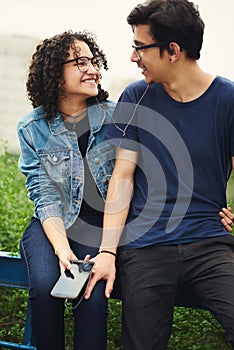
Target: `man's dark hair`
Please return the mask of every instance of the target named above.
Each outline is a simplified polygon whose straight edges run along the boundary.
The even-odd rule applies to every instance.
[[[88,32],[76,32],[68,31],[61,34],[56,35],[49,39],[46,39],[36,47],[36,50],[32,57],[32,60],[29,68],[28,77],[26,84],[28,96],[31,101],[34,108],[43,105],[45,113],[45,118],[49,120],[53,118],[56,115],[58,98],[62,94],[65,98],[66,94],[65,83],[63,79],[63,67],[62,63],[66,61],[69,55],[68,51],[73,45],[76,40],[83,41],[88,45],[91,51],[94,56],[99,56],[103,59],[104,69],[108,69],[105,53],[100,49],[96,42],[94,35]],[[89,105],[98,101],[105,101],[108,97],[108,92],[103,90],[100,84],[98,84],[98,95],[94,97],[88,98]]]
[[[200,17],[198,9],[192,2],[185,0],[149,0],[139,5],[132,10],[127,19],[128,23],[134,28],[135,25],[142,24],[149,24],[152,37],[158,42],[174,42],[178,43],[181,49],[185,49],[187,57],[193,59],[200,59],[200,51],[203,43],[204,23]]]

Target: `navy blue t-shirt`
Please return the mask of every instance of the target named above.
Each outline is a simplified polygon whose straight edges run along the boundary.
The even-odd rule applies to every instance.
[[[218,213],[226,204],[226,185],[231,172],[231,159],[234,155],[234,83],[221,77],[216,77],[208,89],[202,96],[190,102],[183,103],[175,101],[166,93],[161,84],[153,84],[147,85],[145,81],[138,81],[128,86],[121,96],[113,117],[114,122],[110,126],[107,136],[108,141],[122,148],[138,151],[138,163],[134,177],[134,192],[125,228],[120,244],[132,248],[160,244],[175,244],[192,242],[198,240],[227,234],[220,222]]]

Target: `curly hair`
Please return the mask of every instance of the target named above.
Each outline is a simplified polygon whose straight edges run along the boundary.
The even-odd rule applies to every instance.
[[[106,56],[96,43],[96,38],[92,33],[85,31],[77,32],[69,31],[54,36],[48,39],[43,40],[40,44],[37,45],[36,50],[32,56],[32,60],[29,69],[26,85],[28,97],[34,108],[42,105],[44,108],[45,118],[49,120],[55,116],[57,111],[57,101],[61,90],[65,97],[65,83],[62,79],[63,73],[63,67],[62,63],[66,60],[69,55],[68,51],[76,40],[83,41],[88,45],[91,51],[94,56],[98,56],[102,57],[104,69],[107,70],[108,68]],[[103,90],[99,82],[98,87],[98,96],[88,98],[89,105],[99,101],[105,101],[109,95],[107,91]]]

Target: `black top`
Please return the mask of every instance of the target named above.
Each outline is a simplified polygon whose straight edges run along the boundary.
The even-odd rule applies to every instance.
[[[71,131],[75,131],[77,135],[78,144],[83,158],[84,166],[84,186],[83,199],[80,211],[79,217],[83,219],[84,221],[89,222],[89,217],[91,216],[93,222],[93,217],[96,216],[99,223],[102,219],[104,207],[104,202],[94,180],[87,162],[86,153],[90,132],[90,128],[88,118],[86,117],[79,122],[75,123],[64,122],[66,128]]]

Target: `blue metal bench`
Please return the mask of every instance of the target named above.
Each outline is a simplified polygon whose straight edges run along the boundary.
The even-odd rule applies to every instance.
[[[28,276],[26,267],[22,259],[18,256],[13,256],[5,252],[0,252],[0,286],[7,287],[26,289],[28,289]],[[36,347],[34,345],[31,328],[30,319],[30,305],[28,304],[27,314],[25,327],[24,332],[24,336],[23,343],[21,344],[0,340],[0,348],[13,349],[32,350],[36,350]]]

